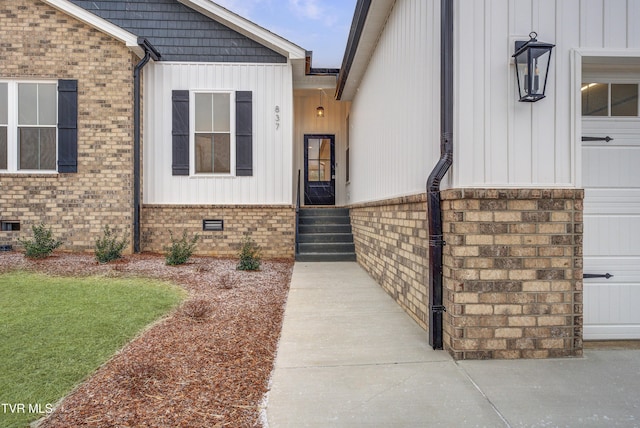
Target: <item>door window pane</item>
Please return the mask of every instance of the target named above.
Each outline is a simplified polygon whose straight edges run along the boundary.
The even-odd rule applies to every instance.
[[[581,89],[582,95],[582,116],[608,116],[609,114],[608,108],[609,102],[609,85],[601,83],[584,83]]]
[[[331,139],[309,139],[307,145],[307,155],[308,175],[307,180],[311,182],[330,181],[331,179]]]
[[[611,116],[638,116],[638,84],[611,84]]]
[[[317,159],[319,158],[320,148],[320,140],[318,139],[309,139],[308,142],[308,158],[309,160],[313,159]]]
[[[56,151],[55,136],[56,132],[55,128],[19,128],[19,139],[18,143],[19,163],[19,169],[24,170],[55,170],[56,156]]]

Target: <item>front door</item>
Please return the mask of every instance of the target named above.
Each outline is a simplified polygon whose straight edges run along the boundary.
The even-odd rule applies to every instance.
[[[304,154],[305,158],[304,179],[304,197],[305,205],[335,205],[335,135],[304,135]]]
[[[597,81],[586,80],[583,84],[582,154],[583,182],[585,190],[584,213],[584,340],[623,339],[640,339],[640,238],[640,118],[638,106],[638,82],[627,82],[617,83],[601,79]]]

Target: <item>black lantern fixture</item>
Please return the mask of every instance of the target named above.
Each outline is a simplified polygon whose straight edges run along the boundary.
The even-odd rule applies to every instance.
[[[515,41],[515,53],[511,56],[515,59],[516,71],[519,93],[519,101],[524,102],[535,102],[545,97],[545,93],[550,62],[551,51],[555,45],[547,43],[540,42],[536,39],[537,33],[533,32],[529,34],[530,41]]]

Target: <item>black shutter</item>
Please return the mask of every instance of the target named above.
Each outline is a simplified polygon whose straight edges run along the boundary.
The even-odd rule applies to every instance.
[[[236,176],[253,176],[252,141],[252,91],[238,91],[236,94]]]
[[[172,93],[172,175],[176,175],[180,176],[189,175],[189,90],[174,90]]]
[[[78,106],[77,80],[58,80],[58,87],[58,172],[63,173],[77,173],[78,132],[77,126]]]

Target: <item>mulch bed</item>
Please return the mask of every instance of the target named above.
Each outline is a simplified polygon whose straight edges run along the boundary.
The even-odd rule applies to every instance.
[[[246,427],[261,426],[261,409],[273,365],[293,265],[292,261],[264,261],[259,272],[236,271],[236,260],[193,257],[187,265],[175,267],[165,265],[163,256],[147,254],[130,256],[110,264],[97,264],[91,255],[58,253],[48,259],[36,261],[26,259],[19,252],[0,253],[0,272],[16,269],[23,269],[54,275],[144,276],[171,281],[187,290],[190,296],[175,312],[152,326],[124,348],[63,400],[52,414],[39,426],[45,428],[92,427]]]

